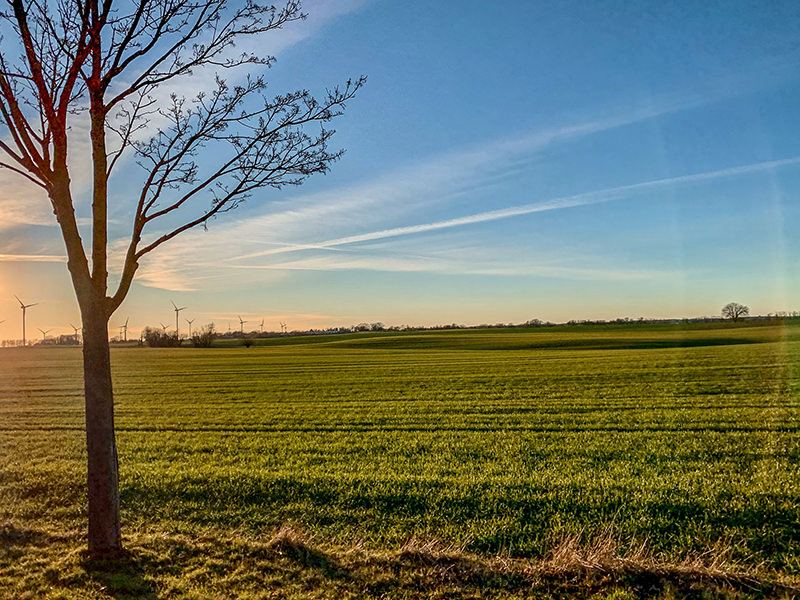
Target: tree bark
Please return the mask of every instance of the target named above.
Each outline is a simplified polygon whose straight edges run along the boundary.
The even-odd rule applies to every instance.
[[[121,552],[121,541],[119,507],[118,463],[114,427],[114,408],[109,345],[108,340],[108,318],[102,306],[95,306],[83,313],[83,342],[86,432],[88,463],[88,543],[90,555],[106,555]]]

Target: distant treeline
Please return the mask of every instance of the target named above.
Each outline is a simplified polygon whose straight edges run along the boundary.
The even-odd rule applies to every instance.
[[[702,316],[682,319],[631,318],[627,317],[610,320],[571,320],[560,323],[556,323],[535,318],[521,323],[503,323],[468,325],[453,323],[428,326],[396,325],[386,325],[381,322],[368,323],[364,322],[352,326],[321,329],[295,330],[284,332],[234,331],[220,332],[215,330],[213,324],[206,326],[213,334],[216,339],[245,339],[274,338],[292,336],[351,334],[366,332],[405,332],[451,330],[480,329],[539,328],[572,326],[603,325],[671,324],[710,323],[727,323],[731,321],[718,316]],[[800,320],[800,311],[794,311],[747,317],[740,320],[740,322],[772,322],[795,319]]]
[[[78,335],[71,334],[67,335],[60,335],[56,337],[47,337],[43,339],[27,339],[27,345],[70,346],[80,345],[80,338]],[[0,344],[3,348],[23,346],[23,339],[12,340],[3,340]]]
[[[643,317],[633,318],[626,317],[610,320],[575,319],[560,323],[556,323],[535,318],[521,323],[484,323],[477,325],[468,325],[453,323],[428,326],[396,325],[388,326],[381,322],[368,323],[364,322],[352,326],[321,329],[296,330],[284,332],[242,331],[219,332],[212,323],[196,330],[190,339],[183,337],[180,340],[174,332],[168,332],[162,328],[145,327],[138,339],[125,340],[131,343],[156,347],[177,347],[188,341],[196,346],[207,347],[216,339],[244,339],[273,338],[295,336],[348,334],[364,332],[403,332],[478,329],[544,328],[552,327],[654,324],[670,325],[712,323],[729,323],[731,320],[716,316],[702,316],[693,318],[671,319],[647,318]],[[768,314],[744,317],[739,322],[764,324],[790,320],[800,320],[800,311],[782,311]],[[67,346],[80,345],[80,337],[76,335],[61,335],[37,340],[28,340],[28,345]],[[3,348],[22,346],[22,339],[18,340],[3,340],[0,344]],[[110,340],[116,343],[123,341],[115,337]]]
[[[676,319],[647,318],[643,317],[633,318],[626,317],[608,320],[575,319],[560,323],[556,323],[535,318],[521,323],[484,323],[479,325],[447,324],[428,326],[385,326],[381,323],[362,323],[350,327],[322,330],[311,330],[304,332],[291,332],[297,334],[310,334],[319,333],[324,334],[378,331],[415,331],[438,330],[472,329],[515,328],[528,328],[551,327],[578,325],[615,325],[638,324],[667,324],[729,322],[729,320],[718,316],[703,316],[699,317]],[[740,320],[750,322],[757,321],[767,321],[771,322],[789,319],[800,319],[800,311],[784,311],[772,314],[745,317]]]

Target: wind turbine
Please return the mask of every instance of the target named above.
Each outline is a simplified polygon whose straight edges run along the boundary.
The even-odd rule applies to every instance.
[[[72,327],[74,331],[74,335],[75,339],[79,341],[78,330],[78,328],[71,324],[70,323],[70,327]]]
[[[240,322],[240,326],[242,335],[244,334],[243,327],[244,324],[249,321],[242,320],[242,319],[238,314],[237,316]]]
[[[22,311],[23,319],[22,317],[23,333],[23,346],[26,346],[26,310],[31,307],[35,306],[39,303],[34,303],[26,305],[15,295],[14,297],[18,300]]]
[[[282,333],[286,333],[286,324],[282,322],[280,322],[281,328]]]
[[[36,328],[42,333],[43,336],[42,340],[44,341],[46,338],[47,333],[48,333],[53,330],[52,329],[44,330],[40,328]]]
[[[161,324],[162,328],[165,335],[167,331],[167,324],[166,326],[163,322]]]
[[[188,307],[184,307],[178,308],[176,304],[173,302],[171,302],[173,306],[175,311],[176,321],[176,336],[179,340],[180,339],[179,332],[179,315],[180,311],[184,310]]]
[[[260,333],[263,333],[264,321],[263,317],[260,323]]]
[[[197,318],[189,320],[190,319],[185,319],[188,324],[189,328],[189,332],[188,335],[191,340],[192,336],[192,324],[196,319]]]
[[[123,338],[123,341],[127,342],[127,331],[128,327],[129,317],[127,317],[125,322],[124,325],[120,326],[121,334],[120,338]]]

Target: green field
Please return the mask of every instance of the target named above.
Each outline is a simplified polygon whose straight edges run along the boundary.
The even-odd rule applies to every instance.
[[[124,527],[128,535],[230,535],[257,540],[288,524],[330,547],[382,552],[402,547],[409,539],[432,540],[478,557],[540,558],[570,537],[585,543],[612,537],[621,556],[644,543],[650,556],[673,562],[722,551],[730,562],[796,577],[800,569],[800,324],[716,326],[565,327],[529,330],[479,330],[268,339],[263,346],[202,349],[117,348],[113,352]],[[0,358],[0,538],[4,544],[0,569],[27,555],[24,531],[75,537],[85,526],[81,377],[79,349],[4,349]],[[17,573],[8,579],[33,589],[33,579]]]

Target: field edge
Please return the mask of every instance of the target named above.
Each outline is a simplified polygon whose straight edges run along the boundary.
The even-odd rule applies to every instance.
[[[544,559],[524,559],[501,556],[479,556],[433,540],[412,538],[398,548],[379,551],[364,548],[356,541],[348,547],[334,547],[289,524],[262,536],[210,529],[191,535],[151,530],[129,531],[125,537],[126,553],[114,559],[89,560],[82,533],[27,529],[13,521],[0,522],[0,587],[11,593],[10,600],[146,599],[240,598],[246,600],[277,598],[296,600],[315,598],[602,598],[618,600],[634,599],[723,598],[727,599],[790,598],[800,597],[800,578],[767,569],[729,562],[724,548],[675,562],[664,562],[647,551],[645,544],[621,556],[612,537],[599,537],[588,544],[567,537],[555,545]]]

